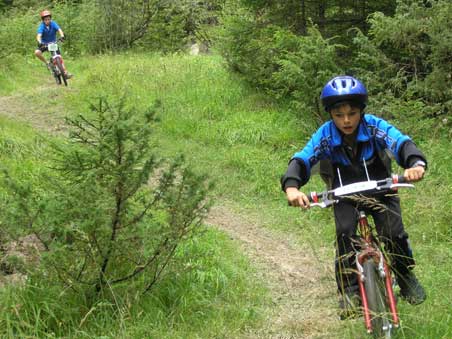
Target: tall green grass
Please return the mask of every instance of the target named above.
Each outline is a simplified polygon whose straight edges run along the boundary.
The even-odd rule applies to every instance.
[[[152,293],[131,295],[124,299],[100,300],[93,304],[87,299],[63,289],[57,284],[53,284],[38,277],[29,277],[26,285],[3,288],[0,292],[0,337],[5,338],[173,338],[209,338],[220,337],[229,338],[240,337],[240,332],[249,327],[256,326],[262,319],[262,308],[267,301],[263,284],[256,282],[251,283],[256,272],[251,269],[248,262],[241,256],[237,256],[237,248],[226,236],[210,229],[196,237],[190,242],[179,248],[175,262]]]
[[[76,295],[56,284],[47,281],[38,274],[28,277],[26,285],[17,284],[0,290],[0,338],[91,338],[98,337],[121,338],[183,338],[238,337],[246,328],[258,326],[263,319],[263,310],[268,301],[264,282],[260,281],[256,273],[234,243],[224,234],[209,228],[205,229],[189,242],[180,247],[170,268],[158,285],[148,294],[131,296],[124,300],[100,300],[94,304],[85,297]],[[51,156],[47,141],[58,142],[56,138],[37,133],[31,128],[19,122],[0,117],[0,159],[2,166],[15,176],[39,185],[40,175],[49,169],[46,160]],[[54,100],[62,102],[76,100],[70,89],[60,88],[58,92],[53,92],[53,83],[45,83],[31,91],[25,86],[12,93],[18,107],[31,112],[39,108],[33,101],[37,91],[42,93],[42,102]],[[69,115],[82,111],[65,103]],[[60,115],[52,106],[46,114]],[[49,91],[40,91],[39,87],[49,87]],[[47,98],[48,93],[57,94]],[[9,206],[4,206],[3,211],[7,210]],[[5,279],[0,277],[1,284]]]
[[[75,76],[68,89],[63,88],[54,95],[63,104],[64,110],[68,115],[87,112],[88,102],[99,95],[116,97],[124,93],[128,95],[130,104],[146,107],[156,100],[161,101],[160,122],[156,135],[155,142],[161,156],[170,157],[183,152],[198,171],[208,171],[217,183],[214,196],[218,204],[226,203],[242,213],[252,214],[264,225],[282,233],[288,233],[318,258],[319,264],[333,264],[334,223],[329,210],[313,210],[301,214],[298,210],[288,208],[279,186],[279,177],[284,172],[289,158],[297,150],[303,146],[316,128],[308,112],[290,113],[283,104],[273,102],[229,73],[218,56],[191,57],[183,55],[164,56],[137,54],[122,54],[66,61]],[[403,302],[399,303],[403,326],[397,338],[449,338],[452,334],[451,320],[452,294],[448,288],[452,277],[450,269],[452,261],[451,200],[449,196],[452,189],[450,142],[444,129],[438,124],[428,124],[429,130],[413,126],[419,144],[429,159],[429,170],[425,180],[416,185],[416,190],[401,193],[404,217],[418,265],[415,271],[427,289],[428,299],[423,305],[412,307]],[[343,331],[335,333],[338,338],[361,337],[365,330],[360,320],[343,322]],[[170,335],[183,337],[184,332],[190,333],[189,318],[182,319],[172,322],[176,328]],[[212,322],[228,328],[232,326],[233,336],[246,324],[232,325],[238,319],[224,319],[220,316]],[[26,101],[31,94],[28,86],[15,85],[14,93],[21,93]],[[313,178],[305,190],[321,190],[323,186],[318,178]],[[403,124],[405,131],[410,133],[410,122]],[[40,86],[54,86],[50,82]],[[239,304],[238,309],[247,309]],[[169,320],[162,318],[162,324]],[[188,299],[186,306],[193,302]]]

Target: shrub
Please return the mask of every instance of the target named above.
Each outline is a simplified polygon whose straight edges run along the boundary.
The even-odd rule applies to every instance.
[[[20,230],[17,235],[34,234],[44,248],[41,274],[44,279],[57,279],[66,286],[81,294],[96,296],[114,291],[148,291],[154,286],[172,258],[178,245],[185,239],[191,237],[200,225],[209,205],[205,197],[209,188],[204,176],[197,176],[185,166],[182,157],[165,163],[154,156],[150,139],[153,130],[155,107],[143,113],[137,111],[122,100],[111,105],[104,99],[100,99],[99,103],[91,106],[94,117],[81,116],[67,120],[71,130],[68,142],[54,145],[56,155],[52,162],[53,169],[46,178],[40,178],[45,187],[34,187],[30,182],[17,180],[6,172],[3,176],[3,183],[8,192],[9,212],[2,215],[5,228]]]
[[[313,112],[319,124],[326,118],[319,102],[319,95],[324,84],[332,76],[342,72],[335,62],[337,45],[331,44],[329,40],[324,39],[316,28],[309,28],[307,36],[299,36],[286,29],[270,25],[259,25],[249,13],[242,9],[243,13],[225,17],[225,28],[222,34],[222,52],[232,70],[239,72],[251,83],[263,88],[279,99],[289,99],[296,111],[309,110]]]
[[[5,60],[14,59],[14,56],[20,55],[31,54],[37,46],[37,42],[35,38],[38,20],[36,12],[32,10],[29,10],[19,15],[9,11],[8,14],[0,15],[0,59]],[[8,64],[8,62],[2,62],[2,66]]]
[[[363,78],[367,79],[371,89],[375,93],[385,92],[403,100],[421,100],[428,105],[436,106],[434,115],[444,114],[450,111],[451,107],[452,87],[452,79],[450,75],[452,70],[452,31],[450,27],[452,8],[451,2],[438,0],[429,2],[429,6],[417,1],[399,1],[396,13],[392,18],[376,12],[369,19],[371,26],[368,37],[359,32],[354,40],[357,51],[357,57],[354,64],[356,70]]]

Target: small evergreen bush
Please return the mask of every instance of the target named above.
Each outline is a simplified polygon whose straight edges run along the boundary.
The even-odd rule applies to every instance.
[[[126,104],[124,99],[111,104],[105,99],[100,99],[98,103],[91,106],[93,117],[89,118],[82,115],[68,121],[70,128],[69,140],[54,145],[54,156],[46,176],[38,179],[42,184],[36,188],[30,180],[18,180],[6,171],[3,175],[3,187],[7,193],[3,197],[10,208],[2,216],[2,224],[12,238],[32,234],[38,239],[43,249],[39,271],[30,268],[31,272],[39,275],[42,279],[59,280],[63,285],[79,294],[93,296],[95,301],[100,296],[124,292],[149,291],[156,283],[171,260],[179,244],[194,234],[200,225],[209,207],[207,196],[210,186],[204,176],[195,175],[184,163],[180,157],[168,161],[158,160],[153,154],[151,139],[157,106],[143,113]]]

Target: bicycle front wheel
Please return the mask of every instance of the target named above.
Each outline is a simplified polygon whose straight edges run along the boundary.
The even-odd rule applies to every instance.
[[[56,66],[59,70],[60,75],[65,85],[66,87],[67,85],[67,79],[64,67],[63,66],[61,58],[57,58],[56,61]]]
[[[62,82],[60,73],[55,64],[52,63],[51,65],[51,69],[52,73],[57,85],[61,85]]]
[[[363,263],[363,268],[365,279],[364,283],[368,304],[369,311],[371,316],[372,329],[374,338],[391,338],[392,332],[392,324],[389,318],[390,316],[389,308],[387,302],[384,278],[380,276],[377,265],[373,259],[370,259]]]

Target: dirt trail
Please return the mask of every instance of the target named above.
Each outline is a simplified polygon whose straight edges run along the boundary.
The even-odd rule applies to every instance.
[[[32,93],[29,93],[25,96],[21,94],[0,97],[0,115],[5,116],[15,121],[25,122],[39,131],[44,131],[51,134],[60,134],[65,129],[63,119],[64,113],[62,107],[58,103],[59,92],[57,87],[51,83],[36,88]],[[49,99],[56,102],[49,103]]]
[[[257,333],[249,333],[249,338],[334,338],[334,330],[339,324],[335,308],[335,285],[331,278],[331,261],[325,263],[319,262],[310,248],[300,248],[288,234],[279,234],[262,227],[259,222],[241,213],[234,213],[231,208],[217,206],[212,209],[207,221],[208,224],[218,227],[230,235],[232,239],[239,241],[244,251],[259,269],[264,279],[269,285],[272,295],[274,309],[264,328]]]
[[[272,295],[272,310],[262,329],[243,334],[240,338],[269,338],[273,339],[324,338],[336,338],[334,331],[340,325],[335,312],[335,286],[331,276],[331,261],[323,263],[318,260],[310,248],[303,248],[292,239],[290,235],[276,233],[264,228],[257,218],[238,212],[227,206],[214,206],[206,222],[224,231],[233,239],[238,241],[246,254],[256,266],[262,277],[267,283]],[[54,134],[60,134],[65,130],[61,114],[57,114],[58,110],[56,106],[50,112],[34,104],[30,104],[30,98],[18,95],[5,97],[0,97],[0,114],[15,120],[24,122],[39,130]],[[40,91],[48,91],[49,87],[56,88],[51,85],[37,89],[31,97],[38,95]],[[59,96],[58,92],[53,90],[54,96]]]

